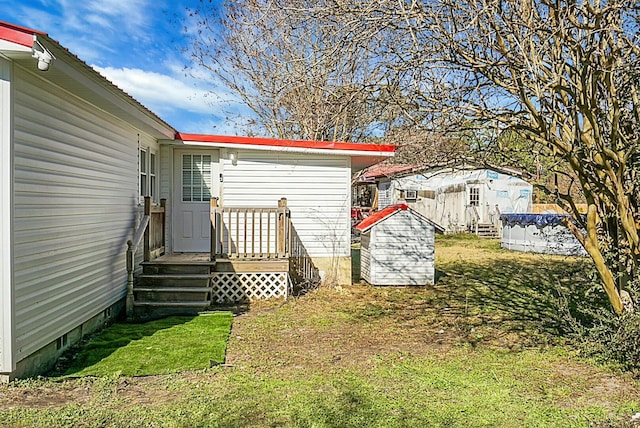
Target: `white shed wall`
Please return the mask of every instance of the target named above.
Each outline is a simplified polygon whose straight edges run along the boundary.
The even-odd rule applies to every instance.
[[[410,211],[398,211],[372,227],[370,238],[368,260],[370,275],[368,282],[374,285],[420,285],[433,284],[435,279],[435,229],[433,225]]]
[[[138,205],[138,144],[158,149],[156,140],[131,127],[124,121],[109,115],[73,95],[50,84],[25,69],[16,74],[15,91],[15,179],[14,198],[15,256],[15,354],[18,361],[89,319],[126,295],[126,268],[125,261],[126,241],[130,238],[140,211]]]
[[[345,156],[337,156],[273,152],[261,150],[242,150],[237,152],[237,160],[235,166],[229,159],[228,154],[223,153],[221,157],[223,165],[222,204],[228,207],[275,207],[280,198],[285,197],[291,212],[292,223],[311,257],[350,257],[350,208],[351,204],[350,181],[350,158]]]
[[[360,259],[360,277],[371,284],[371,254],[369,249],[370,241],[370,232],[361,234]]]

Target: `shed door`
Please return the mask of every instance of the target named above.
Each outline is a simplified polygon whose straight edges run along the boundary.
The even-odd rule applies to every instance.
[[[210,252],[210,229],[209,210],[211,197],[219,197],[218,172],[218,150],[176,150],[174,160],[174,175],[175,179],[174,190],[173,249],[177,252]]]

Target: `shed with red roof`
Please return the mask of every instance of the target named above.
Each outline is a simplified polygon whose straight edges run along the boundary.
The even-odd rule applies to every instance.
[[[442,228],[415,210],[404,204],[394,204],[372,214],[355,227],[361,234],[361,277],[372,285],[426,285],[435,283],[435,234],[445,232]]]

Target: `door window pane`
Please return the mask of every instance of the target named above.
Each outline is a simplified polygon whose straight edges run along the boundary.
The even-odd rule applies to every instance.
[[[182,200],[185,202],[202,202],[209,201],[211,194],[211,176],[212,172],[211,165],[211,155],[190,154],[188,155],[184,154],[182,158]]]
[[[476,187],[472,187],[468,190],[470,190],[470,196],[469,205],[474,206],[479,206],[479,199],[480,189]]]

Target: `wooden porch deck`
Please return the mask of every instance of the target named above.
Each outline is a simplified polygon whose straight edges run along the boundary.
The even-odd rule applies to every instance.
[[[184,264],[211,264],[210,255],[209,253],[171,253],[169,254],[164,254],[153,260],[154,263],[161,264],[169,264],[173,263]]]
[[[286,298],[291,295],[295,281],[315,284],[319,279],[318,271],[314,266],[296,235],[285,200],[279,201],[277,208],[220,208],[214,198],[211,203],[211,251],[207,253],[164,253],[164,225],[152,220],[154,211],[145,205],[145,218],[141,224],[156,231],[162,230],[162,234],[137,231],[136,237],[143,236],[145,250],[141,273],[134,274],[134,253],[140,241],[130,243],[128,252],[129,290],[127,298],[127,316],[148,316],[151,312],[174,313],[196,312],[207,309],[212,305],[275,297]],[[162,249],[157,248],[161,242]]]

